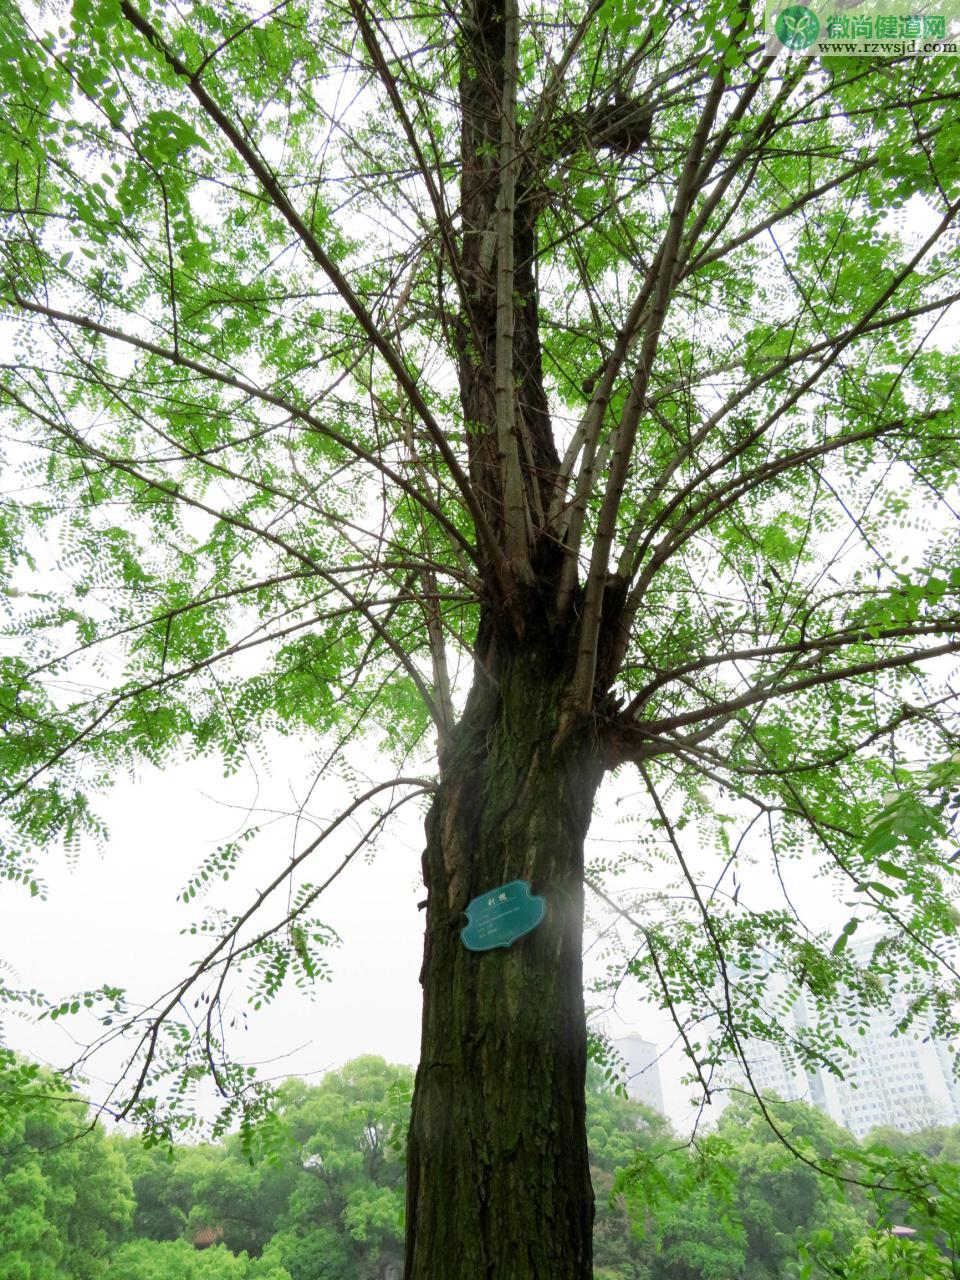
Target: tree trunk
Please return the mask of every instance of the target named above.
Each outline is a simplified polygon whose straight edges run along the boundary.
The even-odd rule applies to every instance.
[[[443,783],[429,814],[423,866],[428,892],[425,953],[421,979],[424,995],[421,1056],[415,1087],[408,1153],[406,1280],[588,1280],[592,1275],[593,1200],[585,1135],[586,1030],[582,988],[583,844],[602,768],[588,733],[558,741],[559,703],[569,677],[569,659],[552,643],[511,645],[502,638],[488,647],[444,769]],[[485,891],[515,879],[527,880],[547,904],[542,924],[507,948],[473,953],[461,941],[465,904]]]
[[[498,429],[498,310],[497,203],[501,181],[507,14],[504,0],[463,0],[460,45],[461,142],[459,380],[473,482],[494,535],[509,543],[508,467],[518,465],[530,523],[533,581],[520,579],[511,598],[487,609],[478,634],[475,680],[463,717],[443,750],[441,785],[429,815],[423,863],[427,900],[422,1041],[409,1135],[405,1280],[591,1280],[593,1206],[585,1131],[586,1030],[582,986],[583,846],[602,766],[592,721],[560,734],[561,710],[571,680],[576,649],[574,630],[558,625],[554,608],[562,551],[543,525],[559,470],[543,383],[535,264],[537,203],[529,195],[536,165],[526,155],[516,175],[512,250],[511,375],[517,396],[508,414],[510,441]],[[543,923],[508,947],[474,953],[461,941],[468,901],[512,880],[525,880],[547,903]]]

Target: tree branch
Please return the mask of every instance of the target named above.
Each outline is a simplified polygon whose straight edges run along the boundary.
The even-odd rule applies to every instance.
[[[635,753],[638,759],[649,758],[655,751],[658,738],[689,726],[711,722],[710,733],[738,712],[748,707],[824,685],[913,664],[960,652],[960,638],[929,649],[893,655],[825,672],[819,672],[777,686],[770,681],[743,694],[714,704],[672,716],[643,722],[620,718],[614,724],[612,732],[621,748],[618,757],[628,761]]]
[[[374,347],[385,360],[437,448],[469,510],[481,545],[500,591],[509,593],[510,576],[504,557],[469,479],[461,467],[442,430],[401,357],[376,324],[342,273],[295,209],[273,173],[247,139],[211,97],[200,80],[169,47],[148,20],[127,0],[121,0],[121,10],[126,18],[162,56],[176,75],[184,79],[197,102],[225,136],[343,299]]]
[[[685,223],[699,187],[708,175],[700,170],[704,151],[727,84],[723,68],[715,76],[685,160],[665,237],[649,274],[655,282],[641,350],[629,392],[616,432],[610,470],[602,500],[584,596],[576,664],[570,695],[570,707],[577,713],[587,712],[592,707],[603,596],[607,583],[609,555],[616,529],[616,522],[650,373],[671,296]],[[566,552],[573,561],[577,548],[568,544]]]

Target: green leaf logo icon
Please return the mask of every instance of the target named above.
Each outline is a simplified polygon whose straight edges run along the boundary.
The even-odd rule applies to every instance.
[[[820,32],[820,23],[814,12],[802,5],[793,5],[778,13],[775,22],[775,32],[781,43],[789,49],[804,49],[810,46],[817,38]]]

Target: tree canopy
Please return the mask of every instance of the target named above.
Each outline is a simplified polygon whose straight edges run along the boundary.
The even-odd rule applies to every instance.
[[[79,1097],[61,1094],[52,1075],[15,1061],[0,1050],[4,1070],[0,1087],[0,1277],[4,1280],[99,1280],[114,1245],[123,1239],[131,1223],[134,1207],[133,1188],[122,1157],[106,1140],[101,1129],[89,1126],[86,1103]]]
[[[128,1134],[105,1137],[80,1096],[56,1091],[50,1074],[18,1060],[21,1088],[15,1117],[9,1107],[0,1126],[0,1193],[3,1197],[1,1277],[5,1280],[337,1280],[384,1280],[402,1257],[403,1156],[410,1111],[412,1072],[369,1055],[352,1061],[314,1085],[295,1078],[281,1082],[276,1115],[284,1140],[250,1158],[235,1136],[216,1143],[179,1144],[165,1150]],[[588,1073],[586,1094],[591,1167],[598,1200],[594,1236],[595,1280],[933,1280],[951,1275],[957,1252],[957,1127],[893,1135],[877,1131],[862,1147],[818,1112],[802,1104],[773,1104],[790,1137],[822,1155],[844,1149],[851,1161],[881,1158],[881,1141],[895,1148],[900,1173],[927,1163],[943,1193],[927,1204],[841,1185],[790,1157],[753,1101],[740,1098],[693,1147],[681,1142],[664,1118],[615,1092],[595,1065]],[[905,1239],[890,1236],[890,1225],[908,1225],[917,1234]],[[11,1103],[9,1072],[0,1099]]]

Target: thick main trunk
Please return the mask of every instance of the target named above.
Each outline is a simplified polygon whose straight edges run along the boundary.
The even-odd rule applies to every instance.
[[[557,747],[556,732],[568,663],[546,645],[492,657],[485,671],[480,669],[428,820],[424,868],[428,897],[423,983],[424,1001],[421,1058],[416,1080],[408,1153],[406,1280],[589,1280],[592,1274],[593,1201],[585,1137],[586,1032],[582,988],[583,843],[602,768],[585,739]],[[485,891],[519,878],[546,900],[546,917],[536,929],[505,949],[471,952],[461,940],[465,904]]]
[[[602,767],[591,724],[571,734],[565,702],[574,663],[575,635],[557,627],[554,607],[561,551],[545,524],[559,469],[542,375],[535,265],[536,237],[535,164],[525,155],[516,174],[512,253],[513,292],[508,316],[496,252],[504,250],[504,226],[496,219],[504,156],[505,0],[463,0],[460,32],[461,200],[459,376],[472,482],[494,535],[503,538],[509,559],[519,470],[531,561],[505,598],[498,580],[478,635],[475,683],[464,714],[443,751],[443,779],[429,816],[423,865],[428,897],[423,970],[423,1031],[409,1136],[405,1280],[591,1280],[593,1206],[585,1131],[586,1033],[582,986],[583,844]],[[526,881],[547,905],[542,924],[507,948],[471,952],[461,940],[469,901],[514,879]],[[497,386],[498,355],[513,379],[515,402],[504,407],[504,385]],[[504,359],[504,333],[511,329],[512,357]]]

